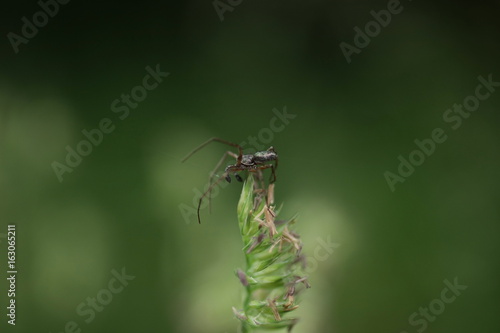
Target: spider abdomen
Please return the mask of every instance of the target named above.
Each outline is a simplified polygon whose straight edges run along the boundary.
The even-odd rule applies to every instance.
[[[253,160],[256,164],[260,164],[265,162],[274,161],[278,159],[278,156],[273,147],[271,147],[267,149],[269,150],[256,152],[253,156]]]

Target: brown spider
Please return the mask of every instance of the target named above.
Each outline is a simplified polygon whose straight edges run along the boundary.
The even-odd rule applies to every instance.
[[[231,151],[226,151],[211,173],[209,179],[209,187],[200,198],[197,210],[198,220],[201,224],[200,213],[200,208],[203,200],[222,179],[226,179],[227,182],[231,182],[230,174],[233,174],[237,181],[242,182],[242,178],[237,172],[246,170],[252,172],[254,172],[270,168],[271,170],[271,174],[270,183],[274,183],[276,180],[275,172],[278,164],[278,155],[272,146],[265,151],[259,151],[252,154],[243,154],[243,150],[241,146],[219,138],[213,137],[200,145],[183,158],[182,162],[186,161],[189,158],[195,153],[210,143],[215,141],[234,147],[238,149],[238,154]],[[236,159],[236,163],[226,167],[222,176],[215,183],[213,180],[217,171],[224,162],[228,155]],[[266,162],[271,162],[274,161],[274,164]]]

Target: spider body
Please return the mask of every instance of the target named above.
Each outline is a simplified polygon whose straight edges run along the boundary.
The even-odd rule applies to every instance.
[[[241,156],[241,159],[238,163],[238,155],[237,158],[237,163],[233,165],[228,165],[225,169],[226,174],[225,179],[229,182],[231,182],[230,173],[234,173],[235,177],[238,181],[242,181],[241,177],[235,172],[246,170],[252,172],[272,167],[271,164],[267,165],[264,163],[278,160],[278,156],[273,147],[272,146],[265,151],[256,152],[255,154],[246,154]],[[275,182],[274,168],[272,174],[271,182]]]
[[[196,148],[183,159],[182,162],[186,160],[196,152],[204,147],[213,141],[215,141],[234,147],[238,149],[238,154],[231,151],[226,151],[210,175],[209,180],[210,186],[199,199],[198,210],[197,209],[199,223],[201,223],[200,216],[200,208],[204,197],[211,193],[212,189],[224,178],[227,182],[231,182],[230,174],[234,174],[236,180],[241,182],[242,179],[238,172],[243,171],[257,172],[258,171],[270,168],[271,170],[270,184],[276,181],[275,171],[278,163],[278,155],[272,146],[264,151],[259,151],[253,154],[243,154],[242,146],[217,138],[211,138]],[[230,156],[236,159],[236,163],[226,166],[223,176],[213,183],[213,179],[217,171],[228,156]]]

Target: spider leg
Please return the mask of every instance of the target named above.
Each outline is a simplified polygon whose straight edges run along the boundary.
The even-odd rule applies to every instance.
[[[275,160],[275,164],[269,163],[271,164],[261,165],[256,168],[261,179],[262,185],[261,189],[265,189],[264,183],[262,179],[262,170],[270,168],[271,170],[271,177],[269,181],[269,185],[267,190],[264,190],[264,194],[266,210],[265,214],[266,218],[266,223],[271,227],[270,232],[272,237],[276,231],[274,224],[274,220],[275,216],[273,209],[271,206],[274,202],[274,183],[276,180],[276,176],[275,171],[277,167],[277,160]]]
[[[205,196],[207,196],[207,194],[211,193],[212,189],[226,177],[222,177],[210,185],[208,189],[203,193],[199,200],[197,210],[197,215],[199,224],[201,224],[200,211],[202,202]]]
[[[276,180],[276,176],[275,171],[277,167],[277,161],[276,159],[275,164],[271,164],[261,165],[257,167],[257,169],[262,170],[266,169],[271,168],[271,174],[269,182],[272,183],[274,183]]]
[[[254,174],[255,177],[254,177],[256,181],[260,182],[260,188],[263,189],[265,188],[264,179],[262,169],[258,168],[257,168],[255,173]]]
[[[203,148],[210,143],[214,141],[218,142],[234,147],[238,149],[237,161],[239,161],[236,163],[240,165],[243,154],[243,150],[241,146],[237,144],[215,137],[213,137],[208,140],[200,145],[192,151],[181,160],[183,162],[185,161],[198,151]]]
[[[209,205],[209,212],[211,212],[211,193],[213,178],[214,178],[217,171],[224,162],[228,155],[229,156],[230,156],[237,159],[238,155],[233,152],[229,151],[226,151],[215,167],[211,172],[209,178],[209,189],[210,189],[208,197]]]
[[[199,224],[201,224],[200,211],[202,202],[205,197],[212,191],[214,187],[218,184],[224,179],[226,179],[229,183],[231,179],[229,175],[229,172],[233,172],[245,170],[245,169],[240,166],[236,165],[228,165],[230,166],[226,167],[225,171],[221,177],[214,182],[210,184],[209,188],[203,193],[199,200],[197,211],[198,218]],[[212,181],[213,177],[211,177]]]
[[[273,184],[276,180],[276,175],[275,173],[278,166],[278,159],[277,159],[273,162],[275,162],[274,167],[272,170],[272,174],[274,179],[272,182]]]
[[[225,177],[228,182],[231,182],[230,174],[228,173],[234,173],[234,175],[237,181],[241,182],[244,180],[235,172],[246,170],[249,168],[244,166],[243,166],[240,164],[236,164],[234,165],[229,165],[225,168],[225,172],[226,176]]]

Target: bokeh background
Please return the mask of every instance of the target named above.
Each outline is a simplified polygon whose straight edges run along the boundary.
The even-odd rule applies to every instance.
[[[354,29],[374,19],[369,11],[386,9],[389,1],[243,1],[224,13],[222,22],[211,1],[127,2],[69,1],[15,54],[7,35],[10,31],[20,35],[24,16],[31,20],[41,7],[35,0],[10,2],[3,7],[1,15],[0,92],[0,303],[2,330],[21,332],[65,332],[93,332],[236,332],[238,325],[230,306],[240,307],[242,288],[233,271],[244,265],[235,212],[241,184],[233,181],[213,199],[212,214],[203,209],[201,226],[192,215],[194,194],[204,189],[210,171],[227,148],[214,142],[182,165],[180,159],[212,135],[239,143],[268,129],[276,109],[297,116],[262,146],[274,145],[280,156],[275,200],[284,203],[283,218],[299,213],[298,230],[304,243],[304,251],[317,265],[310,269],[311,289],[303,295],[296,332],[499,332],[499,247],[499,91],[494,92],[455,131],[443,121],[443,112],[474,93],[480,75],[500,81],[499,1],[401,1],[402,11],[348,63],[339,46],[342,41],[353,45]],[[397,173],[399,155],[406,157],[417,148],[413,140],[430,138],[433,129],[442,128],[448,137],[393,193],[383,176],[386,171]],[[60,182],[52,167],[54,161],[65,163],[68,146],[74,148],[85,138],[81,131],[95,129],[105,117],[116,127]],[[147,66],[171,73],[123,120],[111,109],[112,102],[142,83]],[[17,225],[17,325],[7,325],[6,239],[7,224]],[[468,288],[427,325],[411,325],[408,317],[441,296],[445,280],[455,280]],[[109,301],[105,290],[114,273],[123,269],[135,278]],[[108,303],[87,323],[76,309],[98,295]],[[320,247],[323,241],[337,244],[325,260]],[[186,219],[179,208],[192,207]]]

